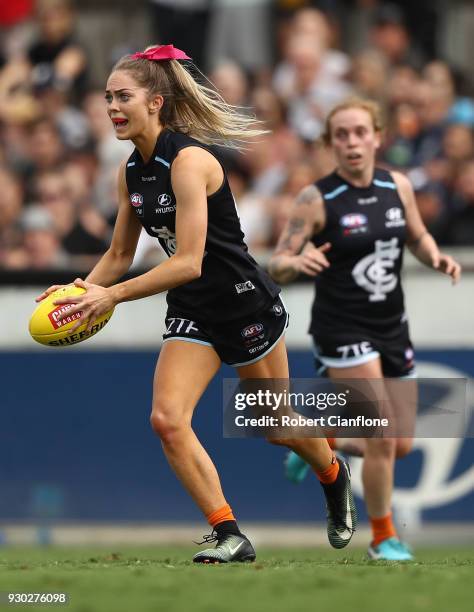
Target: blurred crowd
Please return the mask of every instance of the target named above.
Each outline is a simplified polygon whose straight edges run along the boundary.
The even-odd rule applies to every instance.
[[[232,48],[231,38],[210,41],[221,48],[210,64],[202,51],[205,37],[209,38],[207,0],[151,0],[144,10],[150,10],[158,34],[130,50],[155,42],[180,44],[180,29],[199,23],[184,49],[192,53],[226,101],[253,111],[269,132],[248,147],[242,155],[221,151],[250,249],[272,249],[285,222],[293,199],[300,189],[335,168],[331,154],[319,141],[325,116],[333,105],[354,94],[378,100],[384,112],[386,128],[379,164],[406,172],[413,184],[423,219],[440,244],[474,246],[474,104],[471,94],[472,83],[439,58],[429,44],[416,46],[403,3],[388,4],[371,0],[371,19],[361,49],[348,56],[336,13],[327,10],[327,2],[270,2],[254,0],[239,3],[248,18],[252,10],[267,11],[264,26],[268,40],[257,38],[262,49],[255,64],[246,60],[247,46]],[[0,270],[89,269],[109,244],[117,209],[116,178],[118,165],[132,150],[131,143],[117,141],[106,114],[103,90],[89,77],[93,61],[77,33],[78,11],[70,0],[18,0],[0,3]],[[148,266],[157,256],[157,245],[144,237],[140,243],[135,264]],[[110,65],[116,59],[110,50]]]

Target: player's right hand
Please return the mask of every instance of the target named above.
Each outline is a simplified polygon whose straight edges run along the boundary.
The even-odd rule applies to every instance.
[[[35,298],[35,302],[39,302],[46,298],[49,295],[55,291],[69,285],[53,285],[47,289],[41,294]]]
[[[332,245],[328,241],[319,247],[315,247],[313,244],[308,242],[300,255],[296,257],[296,268],[299,272],[313,277],[322,272],[330,266],[330,263],[324,254],[329,251]]]

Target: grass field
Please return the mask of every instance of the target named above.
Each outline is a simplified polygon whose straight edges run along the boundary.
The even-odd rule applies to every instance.
[[[472,611],[472,593],[474,574],[474,549],[437,549],[417,551],[417,561],[409,564],[376,563],[367,561],[363,550],[333,551],[329,549],[261,549],[256,563],[243,565],[195,566],[189,560],[196,549],[182,548],[122,548],[115,550],[84,548],[0,548],[0,591],[45,592],[68,592],[71,601],[65,609],[76,612],[179,612],[254,612],[309,612],[313,610],[328,612],[350,611],[359,612]],[[59,606],[25,606],[16,605],[0,608],[21,610],[63,608]]]

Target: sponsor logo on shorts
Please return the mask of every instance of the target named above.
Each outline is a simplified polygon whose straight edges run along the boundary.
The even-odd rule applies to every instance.
[[[404,218],[402,209],[398,207],[392,207],[386,211],[385,216],[386,216],[385,227],[389,228],[405,226],[406,224],[405,218]]]
[[[130,200],[132,205],[137,208],[142,206],[143,204],[143,195],[142,195],[138,193],[134,193],[130,195]]]
[[[75,304],[65,304],[60,306],[49,313],[48,317],[54,329],[58,329],[72,322],[81,318],[83,312],[78,312],[71,315],[67,315],[68,310],[70,310]]]
[[[164,336],[172,334],[176,335],[179,334],[189,334],[193,332],[200,332],[195,321],[190,320],[183,318],[176,317],[172,317],[166,320],[167,328],[166,333],[165,331]]]
[[[241,332],[242,336],[246,339],[250,339],[255,337],[262,333],[264,331],[264,327],[263,324],[259,323],[254,323],[244,328]]]
[[[254,347],[249,348],[249,353],[252,354],[253,354],[262,350],[266,348],[269,344],[269,339],[262,344]]]
[[[243,283],[239,283],[235,284],[235,288],[238,295],[239,294],[249,291],[255,290],[255,287],[251,281],[247,281]]]
[[[347,359],[353,357],[359,357],[369,353],[373,351],[372,344],[368,341],[361,341],[363,342],[347,345],[337,346],[336,350],[340,355],[341,359]]]

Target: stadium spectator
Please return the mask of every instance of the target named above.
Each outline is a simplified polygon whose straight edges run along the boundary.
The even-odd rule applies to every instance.
[[[228,60],[218,64],[211,73],[209,78],[217,90],[227,103],[236,106],[245,106],[248,101],[248,80],[242,68],[235,62]]]
[[[153,23],[153,30],[158,36],[162,44],[167,44],[171,42],[178,47],[187,49],[194,62],[201,70],[205,68],[206,50],[206,43],[211,12],[211,0],[149,0],[149,6]]]
[[[250,250],[254,249],[267,249],[269,242],[269,236],[271,228],[271,214],[267,207],[268,202],[267,198],[250,190],[250,174],[242,164],[235,163],[226,169],[230,187],[235,198],[241,224],[241,228],[245,235],[245,241]]]
[[[213,0],[213,4],[207,48],[208,63],[211,69],[220,58],[229,58],[239,63],[243,69],[252,73],[266,72],[271,66],[271,33],[268,27],[272,0],[248,0],[237,2],[233,0]]]
[[[62,142],[66,148],[74,151],[84,148],[90,141],[91,136],[89,132],[88,123],[84,114],[79,108],[68,103],[68,97],[65,92],[49,84],[45,84],[36,90],[36,99],[40,105],[42,116],[50,120],[57,128]]]
[[[327,74],[322,70],[323,60],[326,50],[322,41],[309,36],[300,37],[296,36],[291,38],[288,44],[287,56],[288,68],[284,78],[275,78],[273,85],[277,93],[288,104],[288,119],[291,129],[305,141],[312,141],[318,138],[322,130],[324,117],[331,107],[349,95],[351,88],[345,81]]]
[[[69,92],[77,98],[84,91],[87,77],[87,58],[84,50],[75,36],[75,14],[71,0],[37,0],[36,5],[37,22],[39,31],[36,39],[27,51],[27,59],[31,73],[31,79],[34,87],[40,87],[46,84],[51,85],[61,91]]]
[[[30,18],[32,14],[34,4],[33,0],[16,0],[12,2],[5,0],[0,3],[0,70],[6,62],[21,54],[22,50],[26,44],[25,39],[29,34]]]
[[[0,167],[0,267],[10,268],[11,267],[25,267],[29,264],[24,257],[19,257],[18,249],[21,247],[22,237],[20,225],[19,221],[22,213],[23,203],[23,192],[19,178],[4,167]]]
[[[51,171],[40,174],[37,179],[36,186],[38,201],[42,207],[50,213],[62,247],[66,252],[72,255],[99,255],[105,252],[108,246],[109,230],[107,223],[92,206],[88,197],[87,183],[81,174],[83,170],[80,166],[69,164],[66,172]],[[80,196],[76,201],[73,195]]]
[[[252,190],[264,196],[275,195],[281,187],[285,180],[288,165],[299,159],[304,153],[304,148],[301,140],[288,125],[286,121],[287,110],[285,105],[275,92],[267,87],[258,87],[252,92],[251,103],[251,108],[255,110],[256,117],[269,132],[255,140],[246,151],[245,164],[252,178]]]
[[[351,72],[351,81],[356,94],[366,98],[370,98],[378,102],[382,108],[385,108],[387,97],[388,73],[388,63],[384,55],[375,49],[367,49],[358,53],[353,60]]]
[[[324,50],[321,59],[321,73],[330,78],[340,79],[346,77],[350,69],[350,60],[348,56],[339,49],[334,47],[334,30],[331,26],[326,15],[321,11],[315,8],[303,8],[295,12],[285,35],[279,40],[282,54],[285,58],[287,52],[288,44],[292,39],[299,38],[309,38],[319,42]],[[292,68],[284,60],[275,70],[274,78],[277,83],[279,79],[289,78],[284,74]]]
[[[51,213],[43,207],[34,205],[28,208],[24,213],[22,219],[22,227],[24,234],[24,250],[27,258],[28,268],[33,270],[52,269],[66,269],[70,263],[68,257],[61,248],[60,238]]]
[[[394,67],[390,70],[387,88],[387,101],[389,109],[392,110],[397,106],[404,103],[411,104],[413,101],[413,92],[420,79],[418,72],[411,66],[407,64],[403,64]]]
[[[390,64],[394,66],[406,63],[418,67],[422,66],[422,58],[420,50],[416,49],[416,44],[413,40],[407,28],[403,10],[398,6],[392,3],[384,3],[377,7],[374,12],[369,36],[371,42],[375,48],[382,52]]]
[[[266,202],[284,195],[289,170],[302,159],[311,164],[317,178],[329,173],[335,164],[330,152],[317,143],[326,110],[353,91],[378,101],[385,110],[388,129],[380,160],[408,174],[416,189],[424,222],[442,244],[459,241],[459,232],[450,229],[461,214],[470,228],[465,196],[459,193],[459,181],[473,155],[474,103],[465,79],[439,58],[423,65],[422,58],[434,56],[425,36],[427,23],[419,24],[424,38],[419,41],[416,15],[421,7],[400,0],[388,5],[383,2],[278,2],[279,16],[285,17],[275,38],[279,61],[272,69],[269,59],[273,50],[266,37],[247,43],[239,23],[255,21],[255,14],[269,14],[268,0],[250,0],[232,7],[230,0],[222,0],[212,8],[209,0],[148,0],[160,16],[163,35],[176,40],[175,27],[188,37],[184,48],[190,47],[189,34],[202,42],[194,57],[195,61],[214,50],[212,80],[226,100],[254,112],[270,132],[250,144],[242,156],[227,152],[222,161],[241,185],[242,213],[253,248],[266,248],[270,240],[267,229],[279,221],[260,222],[263,213],[271,215]],[[131,151],[129,143],[117,140],[105,111],[102,89],[85,92],[88,64],[86,54],[76,34],[77,16],[71,0],[38,0],[34,14],[30,0],[1,5],[0,11],[0,77],[0,163],[7,173],[22,176],[21,205],[38,201],[34,191],[37,179],[45,173],[60,171],[67,178],[76,218],[80,211],[79,200],[86,203],[87,211],[96,210],[93,235],[105,244],[109,232],[101,227],[104,219],[113,227],[117,209],[116,176],[118,165]],[[205,40],[206,26],[189,28],[189,18],[209,19],[214,9],[212,35]],[[352,24],[349,37],[347,19],[356,3],[363,20]],[[353,37],[359,39],[352,63],[345,52]],[[27,265],[17,250],[10,260],[13,266]],[[245,36],[251,36],[252,28],[265,29],[265,19],[245,30]],[[216,40],[211,40],[217,23],[225,23]],[[364,19],[369,26],[365,40],[361,39]],[[2,266],[6,266],[6,251],[3,245]],[[345,32],[344,39],[338,40],[339,29]],[[240,44],[234,45],[234,32]]]
[[[458,211],[451,218],[450,224],[446,231],[446,241],[450,244],[462,246],[474,246],[474,158],[463,164],[456,181],[453,194],[454,205]]]
[[[445,100],[445,104],[448,109],[447,112],[446,121],[464,124],[470,127],[474,127],[474,102],[470,99],[466,97],[460,97],[457,92],[454,77],[448,65],[440,60],[430,62],[425,66],[422,73],[425,80],[435,88],[439,96]]]

